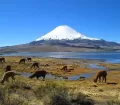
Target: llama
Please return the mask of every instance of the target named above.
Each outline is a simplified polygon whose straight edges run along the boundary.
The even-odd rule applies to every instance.
[[[63,66],[63,68],[61,70],[67,71],[67,66]]]
[[[47,72],[43,70],[41,71],[37,71],[30,76],[28,77],[30,78],[34,78],[35,76],[38,80],[40,76],[41,77],[42,75],[43,79],[44,80],[47,73]]]
[[[14,78],[15,75],[19,75],[21,74],[16,73],[13,71],[9,71],[4,74],[2,79],[0,83],[2,83],[2,85],[5,81],[8,82],[10,77],[13,79],[11,80],[15,80],[15,76]]]
[[[97,74],[96,79],[95,77],[94,82],[97,82],[98,78],[100,83],[101,81],[101,77],[102,79],[102,83],[104,80],[106,84],[106,81],[107,71],[103,70],[105,71],[99,71]]]
[[[1,58],[0,59],[0,63],[5,63],[5,58],[3,57]]]
[[[7,65],[5,69],[5,72],[11,71],[11,66],[9,65]]]
[[[23,63],[24,65],[26,60],[23,58],[24,59],[20,59],[19,64]]]
[[[26,58],[28,62],[29,60],[31,63],[32,59],[33,58]]]
[[[34,68],[36,67],[39,68],[39,63],[35,62],[34,62],[31,67],[31,68],[35,67]]]

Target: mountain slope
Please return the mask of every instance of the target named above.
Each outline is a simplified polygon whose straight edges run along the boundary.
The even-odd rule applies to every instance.
[[[87,48],[106,48],[110,47],[109,48],[113,47],[117,48],[116,47],[120,46],[120,44],[113,42],[109,42],[101,39],[95,38],[91,38],[81,34],[70,27],[66,25],[62,25],[64,26],[59,26],[57,27],[53,30],[45,35],[40,37],[41,38],[36,39],[36,41],[31,42],[30,45],[45,45],[43,44],[53,45],[66,46],[73,47],[77,47],[82,48],[80,47],[84,48],[82,47]]]

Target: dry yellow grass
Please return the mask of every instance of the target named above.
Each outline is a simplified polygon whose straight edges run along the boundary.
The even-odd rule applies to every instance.
[[[92,77],[82,81],[78,80],[74,81],[66,80],[59,81],[61,80],[53,80],[55,81],[48,79],[50,80],[43,81],[34,79],[30,79],[26,77],[20,76],[16,76],[15,84],[24,84],[24,83],[31,87],[32,89],[28,90],[24,89],[20,90],[19,88],[20,93],[25,94],[27,98],[28,95],[31,94],[33,99],[30,103],[32,103],[32,102],[36,105],[41,102],[38,102],[40,101],[36,99],[32,91],[33,90],[37,89],[40,85],[43,85],[47,83],[51,83],[53,82],[58,83],[64,86],[64,85],[67,86],[70,92],[75,93],[81,92],[89,96],[95,100],[96,104],[97,105],[98,105],[97,102],[100,105],[106,105],[103,103],[105,103],[110,100],[116,100],[116,99],[120,100],[120,71],[118,70],[116,71],[108,71],[107,82],[110,84],[100,83],[95,83],[93,82],[93,78],[95,78],[95,75]],[[83,67],[84,63],[90,63],[90,62],[79,60],[80,61],[72,60],[57,59],[49,58],[33,58],[33,61],[31,62],[26,62],[26,64],[18,64],[19,60],[25,57],[5,57],[6,59],[7,64],[1,64],[0,65],[0,78],[1,78],[4,72],[4,69],[6,65],[11,65],[13,70],[19,71],[22,72],[32,72],[36,71],[35,69],[31,69],[30,67],[31,63],[35,61],[40,62],[40,69],[46,70],[55,74],[63,76],[74,75],[82,73],[88,73],[92,71],[92,69],[89,69],[85,67]],[[74,70],[70,72],[65,73],[60,70],[63,66],[64,65],[68,64],[68,68],[74,68]],[[102,67],[104,65],[110,66],[108,67],[113,66],[114,65],[113,64],[107,64],[102,63]],[[0,85],[0,86],[5,87],[9,84],[7,83],[6,82],[4,86]],[[115,65],[118,65],[119,67],[119,64],[114,64],[115,67]],[[98,70],[95,70],[96,74]],[[50,66],[45,66],[47,64]],[[116,83],[117,84],[112,84],[112,83]],[[33,102],[34,100],[35,102]],[[36,102],[36,104],[35,103]]]
[[[83,67],[83,63],[78,62],[74,60],[67,60],[61,59],[45,58],[32,58],[32,62],[25,61],[27,62],[24,64],[19,64],[19,60],[22,58],[25,58],[23,57],[5,57],[6,59],[6,64],[0,64],[0,69],[3,70],[4,70],[4,69],[6,65],[10,65],[12,66],[12,70],[18,71],[21,72],[26,72],[31,73],[36,71],[37,70],[45,70],[53,74],[63,76],[76,75],[78,74],[90,72],[91,70],[92,69]],[[37,69],[33,68],[32,69],[30,68],[33,62],[35,62],[35,61],[40,63],[40,68],[38,69],[39,68],[35,68]],[[70,71],[72,72],[67,72],[61,71],[61,68],[65,65],[69,66],[68,67],[68,69],[74,69]]]

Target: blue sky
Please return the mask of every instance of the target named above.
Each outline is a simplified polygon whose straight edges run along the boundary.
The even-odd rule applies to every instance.
[[[77,31],[85,35],[90,37],[94,37],[104,39],[109,41],[113,41],[120,42],[120,0],[0,0],[0,46],[20,44],[30,42],[43,35],[47,33],[56,27],[60,25],[67,25],[73,28]]]

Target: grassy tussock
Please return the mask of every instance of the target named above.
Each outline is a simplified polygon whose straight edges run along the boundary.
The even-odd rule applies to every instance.
[[[111,100],[107,102],[107,105],[120,105],[120,100]]]
[[[66,82],[58,81],[38,81],[30,80],[25,78],[19,77],[17,77],[15,81],[11,81],[11,80],[7,83],[3,84],[5,85],[0,85],[0,105],[41,105],[41,103],[43,103],[42,105],[94,105],[93,101],[89,99],[86,95],[82,94],[83,93],[75,94],[74,92],[70,92],[69,87],[64,83]]]
[[[7,87],[2,88],[4,87],[0,87],[0,105],[28,105],[28,103],[26,99],[24,98],[23,94],[17,94],[15,90],[14,91],[11,89]]]
[[[38,99],[42,99],[42,100],[44,104],[45,105],[94,105],[94,104],[93,100],[90,99],[85,95],[81,93],[76,94],[70,93],[68,88],[64,85],[58,83],[52,82],[47,82],[47,83],[38,87],[34,92],[35,94],[38,98]]]

